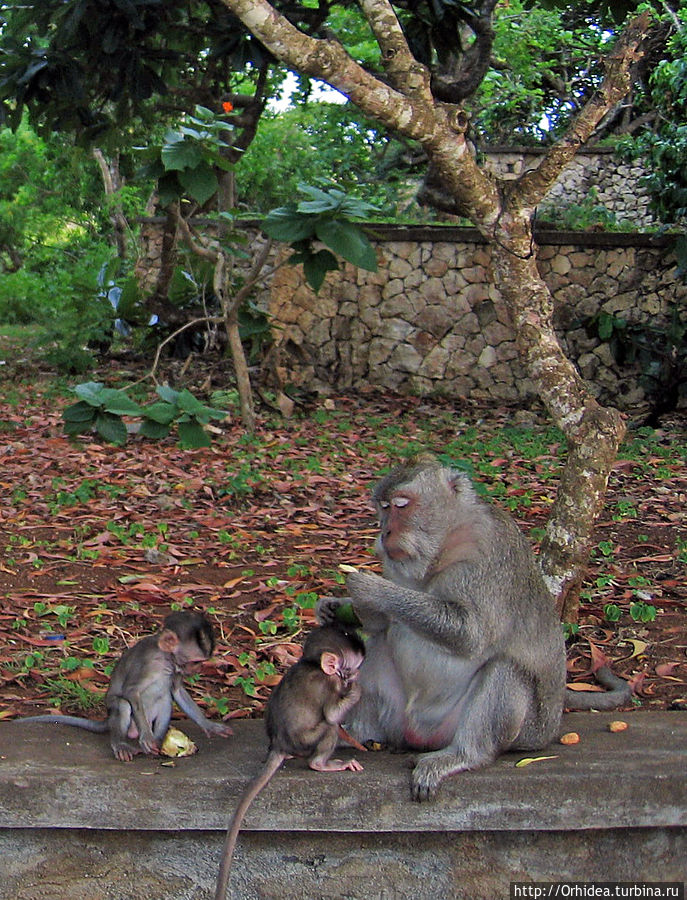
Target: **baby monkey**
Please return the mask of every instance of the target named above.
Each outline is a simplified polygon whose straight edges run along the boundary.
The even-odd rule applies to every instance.
[[[356,679],[365,654],[364,644],[356,634],[337,624],[315,628],[305,640],[302,659],[290,668],[270,696],[265,713],[265,725],[269,742],[268,756],[262,769],[248,786],[237,807],[227,831],[215,894],[215,900],[224,900],[236,841],[243,819],[250,805],[286,760],[295,757],[306,758],[311,769],[321,772],[362,771],[363,766],[354,759],[346,761],[331,758],[338,741],[339,727],[361,695]]]
[[[124,652],[114,668],[106,696],[108,718],[103,721],[73,716],[45,715],[25,718],[19,721],[48,722],[71,725],[98,733],[109,732],[112,751],[118,760],[128,762],[138,753],[157,755],[170,723],[174,701],[207,735],[230,736],[233,732],[228,725],[208,720],[183,686],[182,680],[185,667],[193,663],[207,660],[212,654],[215,644],[212,626],[205,616],[195,612],[185,611],[172,613],[166,617],[159,632],[145,637]]]

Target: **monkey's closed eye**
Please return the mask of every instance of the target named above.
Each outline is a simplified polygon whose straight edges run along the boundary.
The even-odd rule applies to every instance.
[[[395,507],[402,508],[408,505],[411,500],[407,497],[403,496],[399,496],[393,498],[392,502]]]

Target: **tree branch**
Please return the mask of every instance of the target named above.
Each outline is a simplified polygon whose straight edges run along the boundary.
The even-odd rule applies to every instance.
[[[431,105],[424,99],[413,100],[368,72],[351,58],[338,41],[317,39],[304,34],[281,15],[265,0],[221,0],[232,11],[275,57],[296,70],[324,81],[344,94],[357,106],[389,128],[414,140],[427,141],[435,133],[436,124]],[[388,0],[366,0],[366,3],[386,4]]]
[[[537,206],[551,188],[566,166],[570,163],[581,146],[585,144],[602,119],[626,94],[631,84],[631,72],[633,64],[643,55],[640,46],[650,27],[650,14],[646,11],[629,22],[605,61],[606,72],[602,84],[582,109],[564,136],[552,146],[542,158],[537,167],[524,173],[509,196],[509,207],[513,212]]]
[[[360,6],[371,27],[380,48],[382,63],[395,89],[404,94],[428,102],[432,100],[429,70],[415,59],[411,52],[395,12],[388,0],[360,0]]]

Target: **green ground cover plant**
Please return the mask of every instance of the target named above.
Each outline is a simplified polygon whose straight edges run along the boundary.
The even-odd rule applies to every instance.
[[[457,407],[441,400],[375,395],[339,396],[301,406],[289,420],[261,406],[255,434],[247,435],[231,402],[210,446],[184,451],[171,435],[155,443],[131,436],[125,445],[108,445],[94,432],[70,437],[63,432],[61,414],[74,397],[61,379],[12,377],[0,393],[0,480],[7,496],[0,538],[0,718],[57,705],[65,711],[82,712],[101,699],[113,661],[136,638],[153,630],[170,609],[199,608],[208,613],[218,633],[217,651],[191,689],[214,715],[259,715],[270,688],[299,653],[299,640],[313,622],[313,608],[319,596],[345,593],[340,563],[374,568],[375,519],[368,495],[372,484],[397,458],[428,449],[469,472],[489,501],[508,509],[535,546],[542,536],[565,449],[560,433],[535,411],[489,409],[470,404]],[[613,473],[606,508],[595,533],[579,623],[568,623],[570,679],[589,674],[592,654],[601,651],[635,687],[640,702],[665,708],[685,695],[687,664],[680,643],[687,617],[685,498],[687,491],[687,438],[683,420],[677,418],[666,429],[631,429]],[[209,404],[199,387],[208,372],[196,371],[187,389]],[[99,373],[100,382],[117,389],[122,377],[112,370]]]

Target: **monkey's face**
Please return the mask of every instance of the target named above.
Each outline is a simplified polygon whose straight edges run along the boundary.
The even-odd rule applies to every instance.
[[[351,652],[339,656],[336,670],[336,674],[341,681],[341,685],[344,690],[348,690],[353,683],[357,680],[360,667],[363,661],[363,655]]]
[[[344,693],[348,690],[358,677],[359,670],[364,658],[364,654],[358,652],[352,648],[343,650],[335,651],[326,650],[320,656],[320,667],[325,674],[338,680],[340,689]]]
[[[413,555],[414,543],[411,538],[413,517],[418,505],[418,497],[406,489],[400,488],[377,501],[377,508],[380,524],[380,533],[378,539],[377,549],[390,559],[396,561],[405,559]]]

